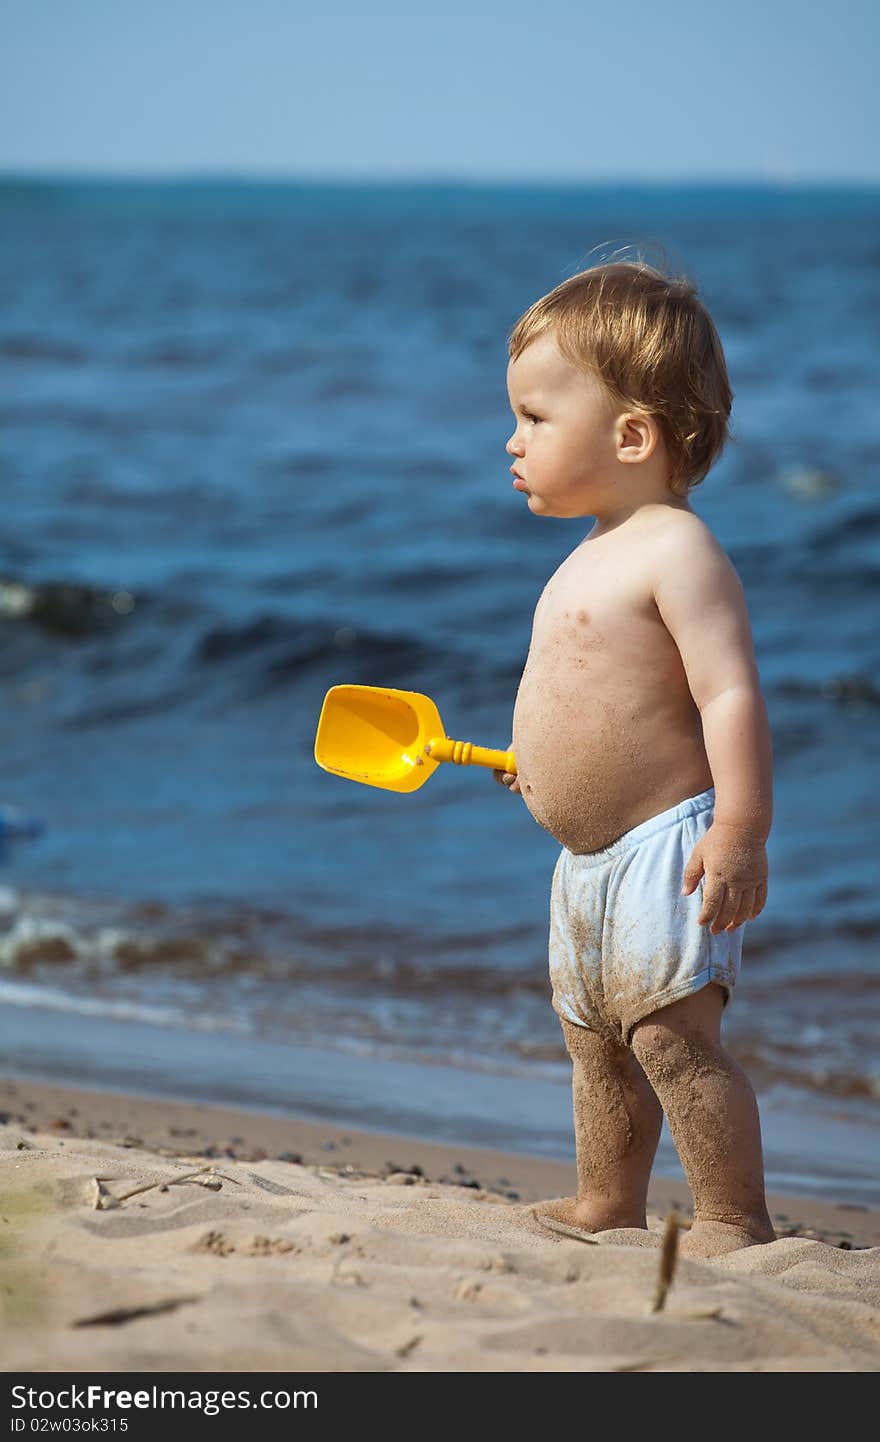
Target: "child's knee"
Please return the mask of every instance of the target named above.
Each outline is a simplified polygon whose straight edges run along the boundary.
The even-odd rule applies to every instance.
[[[723,1069],[720,1043],[711,1041],[708,1037],[686,1036],[658,1022],[647,1022],[634,1031],[631,1042],[633,1054],[641,1067],[649,1083],[667,1111],[670,1105],[694,1098],[703,1088],[702,1079]]]
[[[634,1030],[631,1040],[631,1048],[634,1056],[651,1084],[659,1094],[665,1095],[667,1087],[673,1085],[685,1069],[687,1060],[681,1044],[681,1038],[662,1024],[646,1021]]]

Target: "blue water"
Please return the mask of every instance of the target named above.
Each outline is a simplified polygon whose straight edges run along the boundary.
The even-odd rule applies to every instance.
[[[49,1030],[119,1013],[279,1042],[307,1039],[560,1078],[566,1066],[546,973],[546,915],[556,844],[488,774],[443,767],[417,795],[400,796],[330,778],[312,760],[315,727],[326,688],[343,680],[424,690],[436,699],[449,735],[505,746],[536,597],[590,523],[534,518],[510,486],[506,338],[522,310],[608,243],[658,243],[696,279],[719,328],[734,388],[733,443],[691,501],[729,553],[746,589],[775,748],[776,802],[767,908],[746,930],[743,976],[725,1027],[760,1088],[861,1105],[880,1098],[876,1038],[880,1019],[878,857],[880,479],[880,191],[726,188],[520,190],[511,187],[76,183],[0,182],[0,481],[4,503],[0,576],[0,799],[46,819],[45,837],[10,848],[3,865],[0,1001],[42,1006]]]

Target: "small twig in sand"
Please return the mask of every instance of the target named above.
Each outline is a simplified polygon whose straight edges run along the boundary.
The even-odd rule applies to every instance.
[[[153,1315],[174,1310],[183,1305],[199,1301],[200,1297],[193,1295],[169,1299],[152,1304],[111,1310],[88,1317],[74,1320],[70,1325],[77,1327],[104,1325],[119,1325],[140,1317]]]
[[[526,1208],[542,1228],[585,1244],[596,1246],[600,1245],[595,1238],[587,1234],[582,1230],[563,1222],[535,1211],[531,1208]]]
[[[214,1191],[221,1190],[223,1180],[230,1181],[238,1180],[218,1172],[212,1164],[188,1173],[176,1174],[143,1184],[117,1196],[109,1192],[103,1183],[117,1179],[108,1177],[96,1177],[92,1179],[96,1187],[96,1194],[93,1207],[98,1210],[105,1210],[120,1206],[124,1202],[135,1196],[158,1187],[163,1187],[188,1182],[193,1182]]]
[[[292,1196],[299,1195],[294,1190],[269,1179],[263,1177],[249,1170],[247,1175],[252,1182],[263,1190],[275,1195],[285,1195]]]
[[[678,1250],[678,1235],[681,1223],[678,1213],[673,1209],[667,1216],[661,1249],[658,1273],[654,1296],[649,1310],[652,1314],[660,1312],[664,1307],[668,1291],[675,1274]]]
[[[611,1372],[619,1373],[644,1371],[654,1367],[678,1360],[675,1356],[656,1358],[643,1358],[613,1366],[607,1369]]]

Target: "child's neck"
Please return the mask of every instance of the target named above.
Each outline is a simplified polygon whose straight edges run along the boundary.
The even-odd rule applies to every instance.
[[[629,502],[623,506],[613,508],[595,516],[595,523],[589,534],[590,538],[595,538],[616,529],[640,516],[646,521],[651,513],[656,514],[665,510],[673,510],[693,513],[687,497],[683,497],[670,492],[665,495],[653,496]]]

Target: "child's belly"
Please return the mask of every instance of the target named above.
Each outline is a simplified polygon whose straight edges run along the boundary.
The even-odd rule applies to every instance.
[[[535,819],[572,853],[581,854],[602,849],[637,824],[714,784],[704,746],[699,712],[690,693],[675,645],[666,634],[659,658],[649,650],[623,658],[614,646],[585,651],[558,638],[531,648],[514,707],[512,738],[522,796]]]

